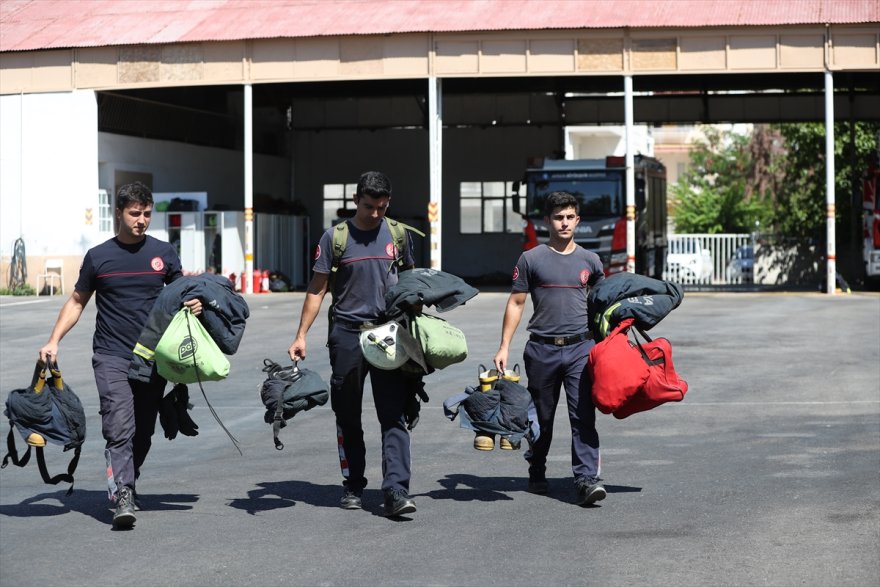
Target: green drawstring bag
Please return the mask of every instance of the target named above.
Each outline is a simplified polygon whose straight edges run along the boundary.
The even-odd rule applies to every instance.
[[[423,351],[426,363],[435,369],[442,369],[448,366],[465,360],[468,352],[465,336],[462,331],[441,318],[426,314],[421,314],[414,317],[411,323],[414,338],[418,341]]]
[[[187,384],[203,381],[220,381],[228,376],[230,365],[228,360],[208,333],[198,318],[191,315],[189,308],[184,307],[174,317],[159,341],[155,350],[155,360],[158,372],[163,377],[170,382]]]

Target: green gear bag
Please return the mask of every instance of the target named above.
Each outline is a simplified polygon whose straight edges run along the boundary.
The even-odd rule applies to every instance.
[[[155,360],[158,373],[170,382],[187,384],[203,381],[217,381],[227,378],[230,367],[229,361],[208,333],[198,318],[192,317],[190,309],[184,306],[174,317],[164,332],[155,349]]]
[[[414,317],[411,324],[413,336],[419,343],[423,351],[426,363],[435,369],[442,369],[450,365],[463,361],[467,356],[468,351],[465,335],[461,330],[441,318],[427,314],[421,314]]]

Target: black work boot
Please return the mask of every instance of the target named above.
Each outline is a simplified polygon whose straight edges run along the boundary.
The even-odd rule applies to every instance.
[[[545,468],[542,466],[530,466],[529,469],[528,492],[541,495],[548,493],[549,486],[546,477]]]
[[[133,527],[136,520],[133,490],[127,487],[121,487],[116,494],[116,507],[113,519],[113,527],[116,529],[129,529]]]
[[[597,477],[579,477],[575,479],[576,498],[575,503],[582,506],[591,505],[604,499],[607,494],[606,490]]]
[[[356,490],[345,486],[343,495],[340,501],[340,506],[342,509],[353,510],[362,508],[362,490]]]
[[[406,490],[400,489],[391,489],[385,491],[384,510],[385,517],[393,517],[415,512],[416,508],[415,502],[408,494]]]

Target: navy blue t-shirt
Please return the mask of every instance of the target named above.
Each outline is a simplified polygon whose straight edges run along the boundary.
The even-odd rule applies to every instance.
[[[147,236],[142,242],[131,245],[121,243],[114,237],[91,249],[86,254],[74,289],[81,292],[96,293],[97,316],[92,352],[131,359],[133,349],[143,329],[155,301],[165,285],[182,276],[181,263],[175,249],[169,243]]]
[[[396,258],[398,254],[388,225],[384,220],[376,229],[365,231],[358,229],[351,221],[345,220],[348,224],[348,239],[333,282],[334,317],[354,322],[374,321],[385,309],[385,292],[398,282]],[[333,252],[333,231],[337,229],[333,227],[323,233],[315,254],[314,273],[331,274]],[[407,231],[407,248],[405,264],[409,266],[414,265],[410,235]]]
[[[563,254],[544,244],[522,253],[514,269],[512,292],[530,292],[534,310],[527,329],[535,335],[551,337],[581,334],[589,330],[587,306],[587,298],[591,287],[604,278],[603,265],[598,255],[579,246],[569,253]]]

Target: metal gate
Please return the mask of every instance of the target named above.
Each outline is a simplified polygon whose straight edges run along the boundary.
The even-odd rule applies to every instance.
[[[668,236],[668,249],[663,279],[685,285],[737,285],[754,283],[754,263],[755,241],[753,234],[678,234]]]

